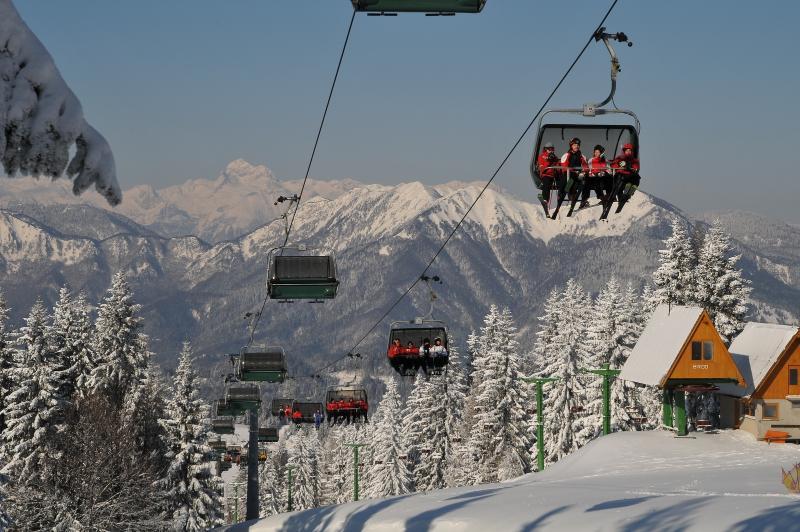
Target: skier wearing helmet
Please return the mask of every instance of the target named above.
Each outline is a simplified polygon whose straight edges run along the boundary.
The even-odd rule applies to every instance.
[[[609,169],[609,165],[605,155],[605,148],[601,145],[596,145],[593,150],[593,156],[589,161],[589,176],[584,187],[581,202],[581,208],[587,208],[590,191],[594,190],[597,198],[604,203],[608,195],[611,191],[613,185]]]
[[[611,166],[619,180],[619,186],[617,196],[618,206],[615,212],[619,213],[630,198],[639,186],[641,178],[639,174],[640,168],[639,160],[634,153],[634,146],[630,143],[626,143],[622,148],[622,153],[617,156],[612,162]]]
[[[572,206],[567,216],[570,216],[578,197],[578,187],[583,188],[588,171],[588,164],[580,149],[581,141],[577,137],[571,139],[569,143],[570,149],[561,157],[561,163],[564,168],[566,176],[566,183],[564,187],[564,191],[559,195],[559,204],[553,214],[552,218],[555,219],[561,204],[568,193],[572,202]]]
[[[563,189],[564,185],[563,178],[558,157],[555,153],[553,144],[550,141],[544,144],[541,154],[538,156],[537,163],[540,178],[542,182],[541,193],[539,198],[545,210],[547,216],[549,216],[548,205],[550,198],[550,192],[555,184],[559,191],[559,195],[563,194]]]

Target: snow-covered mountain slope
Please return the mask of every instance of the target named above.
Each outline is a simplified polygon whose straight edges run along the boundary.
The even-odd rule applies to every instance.
[[[245,313],[259,309],[263,299],[267,253],[283,238],[283,221],[268,223],[236,239],[210,244],[196,237],[161,237],[120,215],[87,206],[40,205],[3,212],[0,221],[0,285],[6,291],[18,317],[26,313],[36,295],[53,302],[60,284],[67,280],[74,288],[85,288],[97,301],[115,270],[127,270],[144,311],[154,350],[171,366],[170,358],[185,338],[191,338],[198,353],[216,354],[237,351],[246,338]],[[605,223],[597,222],[597,208],[579,212],[573,219],[545,220],[540,208],[490,188],[430,271],[443,277],[434,314],[449,323],[451,334],[462,341],[479,323],[491,302],[509,306],[517,320],[524,345],[532,341],[542,303],[551,289],[576,276],[588,290],[597,291],[612,275],[639,284],[650,276],[673,216],[683,216],[675,207],[646,194],[637,194],[622,214]],[[314,197],[301,204],[291,241],[335,250],[342,284],[337,298],[322,305],[268,303],[255,339],[285,346],[294,367],[301,369],[346,352],[418,275],[480,189],[477,185],[460,184],[432,187],[413,182],[394,186],[368,185],[348,190],[333,198]],[[759,254],[744,258],[742,266],[753,276],[759,318],[791,320],[800,313],[800,291],[769,270],[757,268]],[[427,292],[420,285],[359,348],[366,356],[366,370],[371,373],[385,364],[381,353],[389,320],[405,320],[428,312]],[[81,233],[81,220],[95,229]]]
[[[238,237],[278,217],[285,209],[284,205],[273,205],[278,195],[290,196],[299,192],[301,181],[279,181],[266,166],[250,164],[242,160],[235,160],[215,179],[192,179],[180,185],[156,189],[148,185],[136,186],[125,191],[125,201],[112,211],[121,214],[163,236],[195,235],[209,242],[217,242]],[[33,179],[0,180],[0,206],[11,207],[20,204],[90,204],[99,208],[108,208],[100,197],[88,195],[78,198],[70,194],[66,183],[43,183]],[[324,181],[309,179],[304,193],[305,199],[320,196],[331,199],[362,185],[354,180]]]
[[[772,445],[754,441],[749,434],[738,431],[725,431],[719,434],[699,434],[696,439],[676,439],[668,431],[617,433],[598,439],[542,472],[528,475],[507,483],[441,490],[420,494],[352,503],[287,514],[227,527],[231,531],[391,531],[528,531],[537,530],[636,531],[655,530],[740,531],[787,531],[800,529],[800,496],[788,493],[782,483],[781,468],[789,469],[800,460],[800,452],[794,445]]]

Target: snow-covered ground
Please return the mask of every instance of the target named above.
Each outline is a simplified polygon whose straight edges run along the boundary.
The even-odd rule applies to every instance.
[[[781,482],[781,467],[788,468],[800,460],[800,447],[792,445],[767,445],[740,431],[724,431],[718,434],[698,434],[696,438],[675,438],[670,432],[618,433],[599,439],[541,473],[528,475],[507,483],[444,490],[415,495],[365,501],[287,514],[228,528],[232,530],[272,531],[361,530],[398,531],[613,530],[692,530],[783,531],[800,530],[800,496],[789,494]]]

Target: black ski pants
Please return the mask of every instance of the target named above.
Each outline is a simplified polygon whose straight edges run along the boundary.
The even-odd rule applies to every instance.
[[[550,198],[550,192],[554,185],[557,186],[559,198],[563,198],[566,184],[566,177],[563,173],[559,172],[555,177],[551,176],[542,176],[542,198],[547,202]]]

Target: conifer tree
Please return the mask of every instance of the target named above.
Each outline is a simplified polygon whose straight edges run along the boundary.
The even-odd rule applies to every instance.
[[[688,233],[678,218],[672,218],[672,235],[664,241],[666,248],[659,251],[659,266],[653,275],[653,281],[655,286],[654,299],[657,304],[680,305],[689,305],[697,303],[697,285],[695,276],[696,272],[697,258],[693,245]]]
[[[698,299],[700,304],[705,307],[724,341],[729,342],[743,329],[746,311],[746,303],[751,290],[749,281],[744,278],[741,270],[735,267],[742,255],[730,256],[731,248],[729,237],[723,230],[720,221],[716,220],[706,234],[700,251],[695,277],[697,281]]]
[[[470,402],[472,411],[469,451],[478,460],[471,480],[475,483],[493,482],[513,478],[528,471],[530,464],[529,450],[530,446],[527,390],[521,380],[521,362],[515,337],[516,331],[510,312],[506,309],[501,312],[496,306],[492,305],[484,321],[473,362],[475,370]]]
[[[15,366],[15,351],[13,347],[14,341],[13,337],[8,325],[9,313],[10,311],[1,289],[0,292],[0,434],[1,436],[5,428],[5,417],[3,413],[6,403],[6,399],[15,387],[12,378],[12,370]],[[0,447],[2,447],[2,439],[0,439]]]
[[[581,342],[586,333],[586,322],[591,299],[574,279],[569,279],[561,299],[562,310],[559,327],[548,343],[542,345],[544,355],[541,375],[561,379],[549,386],[544,403],[544,425],[546,461],[553,462],[581,447],[595,434],[597,421],[592,415],[586,417],[582,411],[587,401],[586,378],[579,370],[589,365]]]
[[[210,469],[208,461],[211,451],[207,444],[209,433],[208,419],[210,407],[200,398],[198,376],[192,365],[192,351],[189,342],[184,342],[166,409],[167,417],[164,421],[168,450],[169,464],[163,484],[166,501],[166,517],[172,521],[175,530],[200,531],[222,524],[222,495],[217,492],[217,480]]]
[[[146,373],[149,360],[146,338],[142,332],[142,321],[138,314],[141,306],[134,303],[132,292],[125,278],[124,273],[120,271],[113,277],[111,286],[99,308],[96,324],[93,351],[96,358],[89,384],[93,390],[105,393],[115,405],[122,406],[132,390],[146,379]]]
[[[416,491],[427,491],[444,487],[444,479],[447,439],[445,422],[447,417],[446,408],[444,379],[440,377],[430,377],[418,375],[406,405],[402,422],[406,453],[412,465],[413,483]]]
[[[4,411],[6,426],[2,434],[3,444],[2,460],[5,464],[3,473],[9,475],[16,484],[23,485],[37,480],[47,459],[46,447],[50,439],[64,428],[63,412],[67,402],[58,392],[58,381],[52,370],[54,357],[49,344],[49,317],[41,300],[37,300],[25,321],[26,325],[21,328],[19,340],[20,349],[17,353],[15,365],[11,370],[11,379],[15,387],[6,398]]]
[[[466,464],[463,460],[465,447],[464,442],[468,441],[469,428],[465,422],[465,408],[468,391],[468,374],[464,356],[460,354],[452,335],[449,339],[449,361],[447,371],[444,377],[444,388],[443,396],[445,417],[444,422],[445,433],[444,450],[444,486],[464,485],[456,483],[460,480],[462,473],[454,471],[458,468],[463,468]]]
[[[264,518],[281,512],[281,506],[280,495],[282,492],[282,482],[278,475],[278,470],[275,463],[274,457],[268,455],[267,460],[260,465],[259,472],[259,517]]]
[[[316,432],[299,425],[291,439],[291,446],[287,447],[289,455],[289,464],[295,466],[293,474],[293,502],[294,510],[310,509],[319,506],[320,487],[319,482],[320,476],[319,472],[320,466],[318,458],[319,444]]]
[[[413,480],[405,454],[401,423],[402,402],[397,387],[396,379],[392,376],[386,380],[386,390],[372,419],[373,431],[371,442],[372,458],[370,477],[367,490],[371,497],[377,498],[411,493]]]

